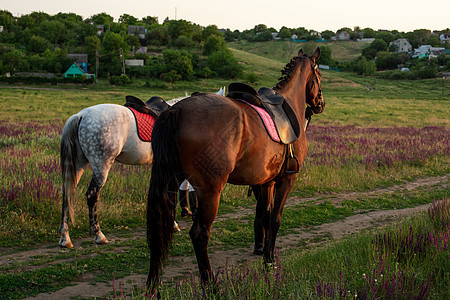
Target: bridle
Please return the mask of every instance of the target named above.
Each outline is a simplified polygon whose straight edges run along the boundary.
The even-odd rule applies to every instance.
[[[325,103],[322,96],[322,91],[320,81],[321,73],[318,66],[313,60],[306,56],[301,56],[300,58],[308,60],[311,66],[314,77],[312,84],[312,89],[316,83],[317,82],[319,86],[318,91],[318,93],[315,99],[319,98],[320,100],[317,107],[312,107],[312,111],[317,113],[318,109],[323,110]]]

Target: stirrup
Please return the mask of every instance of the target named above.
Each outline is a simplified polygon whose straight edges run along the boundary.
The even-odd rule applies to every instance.
[[[300,169],[300,166],[298,160],[294,154],[293,152],[293,148],[292,144],[289,144],[288,147],[289,147],[289,151],[287,156],[286,159],[286,168],[285,173],[288,174],[292,174],[299,173]]]

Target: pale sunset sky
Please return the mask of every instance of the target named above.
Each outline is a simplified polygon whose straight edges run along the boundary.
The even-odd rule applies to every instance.
[[[357,26],[364,28],[410,31],[417,29],[442,30],[450,27],[450,0],[423,1],[415,0],[381,0],[375,1],[353,0],[325,0],[305,1],[283,0],[272,1],[266,0],[184,0],[134,0],[130,1],[80,0],[76,1],[56,0],[0,0],[0,9],[9,11],[15,16],[28,14],[34,11],[40,11],[53,15],[59,12],[72,12],[87,18],[95,14],[104,12],[114,17],[116,22],[121,14],[128,14],[140,19],[146,16],[158,17],[161,24],[167,16],[170,19],[183,19],[204,26],[215,24],[220,28],[238,30],[252,29],[255,25],[264,24],[277,30],[284,26],[291,28],[303,27],[319,31],[330,30],[335,31],[343,27],[353,27]]]

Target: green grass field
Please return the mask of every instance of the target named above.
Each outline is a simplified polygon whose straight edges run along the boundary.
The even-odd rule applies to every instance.
[[[297,53],[300,49],[305,47],[305,43],[297,43],[289,40],[260,42],[250,42],[243,40],[239,41],[228,43],[229,47],[238,50],[254,54],[259,56],[268,58],[279,62],[284,63]],[[354,59],[361,55],[361,49],[371,44],[367,42],[341,41],[334,42],[328,42],[324,43],[320,42],[308,42],[315,46],[319,46],[323,45],[329,47],[332,51],[332,58],[338,61],[343,62],[349,61]]]
[[[118,241],[103,247],[95,247],[88,235],[87,207],[84,198],[91,172],[86,172],[79,185],[75,210],[77,214],[76,222],[71,228],[71,239],[84,241],[70,251],[58,251],[58,230],[61,206],[59,156],[60,133],[66,119],[83,108],[101,103],[123,104],[128,94],[147,99],[155,94],[169,100],[196,91],[214,92],[230,81],[201,80],[193,82],[180,82],[172,89],[144,88],[140,81],[127,88],[106,86],[88,87],[0,87],[0,208],[0,253],[19,257],[24,250],[49,251],[53,254],[31,256],[0,263],[0,299],[23,298],[45,292],[51,292],[81,282],[85,276],[92,285],[111,282],[114,273],[117,281],[131,274],[147,274],[148,252],[144,235],[146,198],[150,174],[150,168],[115,165],[103,190],[99,208],[100,223],[105,234],[115,236]],[[286,207],[279,234],[280,239],[369,211],[407,208],[443,199],[448,195],[448,182],[409,189],[393,187],[424,178],[444,178],[449,172],[449,108],[448,83],[441,79],[412,81],[388,81],[328,71],[323,73],[323,92],[327,105],[324,114],[315,116],[307,133],[309,152],[290,198],[293,204]],[[259,262],[249,264],[250,272],[260,279],[245,277],[253,294],[242,298],[277,297],[283,290],[287,298],[326,297],[317,289],[335,291],[329,298],[338,298],[337,291],[344,286],[338,281],[345,277],[352,295],[366,289],[370,298],[374,284],[363,278],[378,262],[378,253],[371,245],[376,233],[370,231],[343,241],[327,243],[318,249],[302,241],[280,254],[280,269],[265,274]],[[227,185],[222,195],[218,219],[214,224],[210,244],[213,252],[251,248],[253,240],[253,216],[255,200],[246,197],[247,187]],[[436,258],[428,254],[421,260],[408,259],[407,263],[390,256],[389,265],[397,265],[396,273],[406,267],[413,268],[416,275],[412,280],[410,270],[404,274],[413,284],[410,288],[419,292],[420,284],[427,280],[432,272],[430,298],[447,297],[443,288],[450,283],[448,269],[440,270],[448,249]],[[258,86],[274,86],[282,68],[288,60],[270,47],[262,57],[247,49],[235,47],[233,52],[247,72],[254,72],[259,76]],[[175,237],[171,253],[174,258],[190,256],[195,260],[186,230]],[[166,298],[193,298],[203,288],[193,283],[198,289],[175,291],[172,284],[168,283],[162,287]],[[245,285],[223,285],[222,298],[238,298],[245,289]],[[427,217],[421,216],[403,226],[421,227]],[[313,239],[323,242],[329,240],[330,236],[317,234]],[[234,272],[247,272],[245,264],[235,266]],[[130,296],[133,284],[128,281],[126,293]],[[142,285],[133,291],[135,297],[139,296]],[[360,248],[362,253],[351,252],[352,248]],[[276,280],[284,284],[280,290]],[[356,260],[348,263],[346,256]],[[268,53],[277,53],[273,58]]]

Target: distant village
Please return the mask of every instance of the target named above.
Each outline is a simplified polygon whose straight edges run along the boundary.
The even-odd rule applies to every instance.
[[[430,45],[421,45],[417,48],[413,48],[410,42],[405,38],[400,38],[389,43],[389,48],[390,52],[408,53],[413,58],[429,58],[427,59],[437,58],[440,54],[450,55],[450,50],[443,47],[438,47]],[[73,63],[64,74],[64,78],[72,78],[82,76],[89,78],[95,77],[97,75],[88,72],[88,54],[82,53],[71,53],[66,56],[72,59]],[[327,39],[322,37],[321,33],[314,31],[309,32],[310,35],[308,39],[303,39],[296,34],[290,35],[290,41],[297,43],[308,42],[310,37],[314,37],[313,41],[317,43],[354,41],[356,36],[352,37],[349,32],[342,30]],[[132,25],[127,25],[127,34],[135,36],[139,39],[139,43],[132,47],[131,51],[135,54],[149,54],[148,50],[149,38],[146,26]],[[145,63],[144,59],[134,58],[130,59],[126,59],[127,55],[120,53],[121,64],[124,71],[126,67],[143,67]],[[49,73],[30,73],[32,72],[23,73],[17,72],[15,76],[40,76],[51,77],[56,75]],[[450,33],[432,33],[439,34],[439,40],[444,45],[450,41]],[[105,25],[98,25],[91,23],[96,28],[96,32],[99,37],[105,34],[106,30]],[[361,31],[361,37],[356,39],[357,42],[374,42],[376,38],[365,38]],[[272,40],[287,40],[286,36],[281,38],[279,32],[271,32]],[[225,34],[230,30],[218,29]],[[0,35],[5,29],[0,25]],[[91,66],[92,69],[92,58],[90,58]]]

